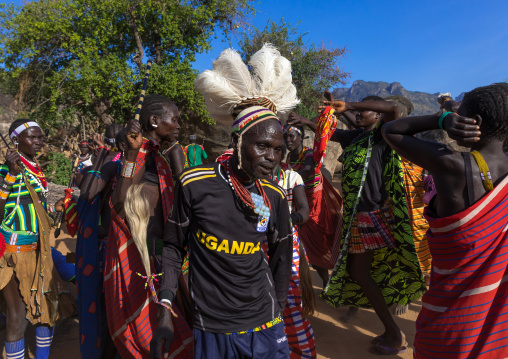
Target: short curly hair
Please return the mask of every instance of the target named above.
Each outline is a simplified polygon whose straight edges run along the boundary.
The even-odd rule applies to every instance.
[[[482,134],[482,138],[487,139],[492,138],[504,141],[508,138],[508,83],[496,83],[491,85],[477,88],[465,94],[461,106],[464,110],[467,116],[473,118],[477,115],[481,115],[482,121],[481,130]]]

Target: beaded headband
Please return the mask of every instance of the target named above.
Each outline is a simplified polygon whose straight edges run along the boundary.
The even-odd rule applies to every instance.
[[[288,133],[292,131],[295,131],[301,135],[302,135],[302,133],[297,127],[293,126],[288,126],[290,127],[285,127],[283,131],[284,133]]]
[[[231,132],[241,135],[247,131],[248,129],[261,122],[270,119],[274,119],[281,123],[277,117],[273,112],[266,108],[258,106],[252,106],[242,111],[236,118],[232,126]]]
[[[28,121],[20,125],[10,134],[10,138],[13,139],[13,137],[18,137],[22,132],[31,127],[38,127],[40,128],[38,124],[37,123],[32,121]]]

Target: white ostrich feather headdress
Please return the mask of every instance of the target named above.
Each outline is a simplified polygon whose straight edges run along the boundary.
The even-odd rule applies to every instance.
[[[207,70],[198,75],[194,84],[196,90],[203,94],[207,108],[212,118],[221,123],[231,125],[234,120],[233,114],[236,107],[247,104],[258,105],[268,108],[277,114],[286,113],[293,109],[300,101],[297,97],[296,88],[292,82],[291,65],[290,61],[283,57],[273,45],[267,43],[250,58],[249,64],[252,70],[252,75],[238,52],[232,49],[225,49],[213,63],[213,70]]]

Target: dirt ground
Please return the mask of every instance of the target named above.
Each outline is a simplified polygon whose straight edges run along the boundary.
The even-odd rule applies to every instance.
[[[355,318],[351,323],[345,324],[339,321],[339,316],[346,312],[347,308],[333,308],[319,299],[317,299],[317,312],[310,319],[314,331],[318,358],[325,359],[366,359],[379,357],[368,352],[370,341],[373,337],[382,333],[382,325],[372,310],[360,310]],[[79,349],[79,338],[78,323],[77,316],[60,321],[56,328],[50,355],[50,359],[76,359],[80,358]],[[408,342],[412,347],[415,330],[415,320],[421,307],[421,302],[410,304],[408,313],[400,317],[396,317],[396,321],[406,335]],[[75,240],[63,233],[57,240],[53,239],[54,247],[64,253],[75,250]],[[34,327],[30,327],[24,341],[32,359],[35,351],[35,332]],[[0,351],[5,359],[4,342],[5,330],[0,335]],[[401,358],[412,358],[412,348],[404,354],[397,356]],[[321,283],[316,272],[312,272],[314,283]],[[75,297],[75,287],[69,283],[69,289]],[[320,291],[319,287],[315,286],[316,296]]]

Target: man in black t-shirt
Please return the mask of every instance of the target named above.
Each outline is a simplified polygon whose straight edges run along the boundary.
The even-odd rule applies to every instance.
[[[193,329],[196,358],[289,358],[289,351],[281,315],[285,305],[290,276],[292,255],[292,237],[288,205],[283,191],[272,182],[260,179],[271,173],[283,148],[283,138],[281,125],[274,113],[260,106],[254,106],[240,112],[233,126],[234,155],[225,162],[198,166],[184,171],[178,180],[173,209],[165,226],[162,264],[164,273],[160,290],[161,304],[159,326],[153,337],[151,348],[153,357],[159,358],[161,346],[165,341],[165,351],[169,346],[173,332],[170,316],[171,304],[176,294],[178,277],[187,245],[189,253],[189,287],[193,303]],[[268,242],[268,259],[261,247],[265,237]]]

